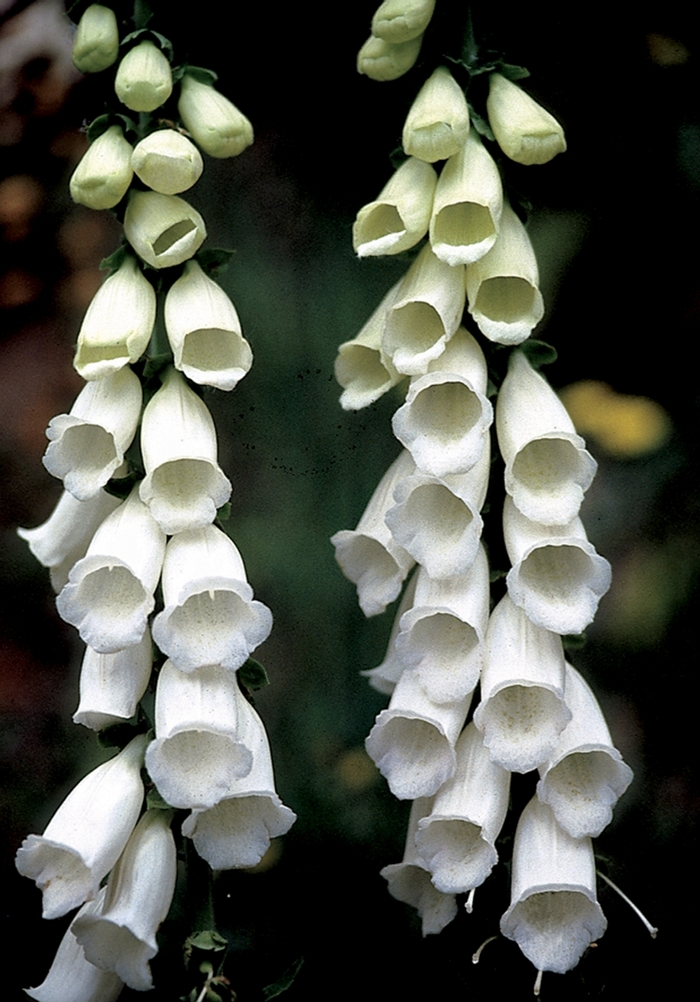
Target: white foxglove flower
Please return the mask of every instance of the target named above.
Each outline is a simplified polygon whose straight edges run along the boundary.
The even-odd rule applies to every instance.
[[[122,464],[124,456],[134,437],[141,412],[142,392],[140,380],[128,366],[109,375],[87,383],[76,399],[69,414],[62,414],[52,418],[46,432],[49,443],[43,459],[44,466],[53,475],[63,480],[65,489],[80,501],[86,501],[97,494]]]
[[[482,257],[494,244],[498,234],[503,205],[503,194],[500,174],[496,165],[473,129],[460,150],[451,156],[443,168],[436,188],[430,227],[430,242],[436,256],[452,266],[470,264]]]
[[[435,0],[384,0],[374,14],[372,21],[372,34],[393,43],[405,42],[421,34],[426,30],[433,14],[435,6]]]
[[[151,41],[145,39],[129,51],[122,59],[117,70],[115,81],[115,91],[120,101],[133,111],[142,112],[152,112],[166,102],[172,91],[172,75],[170,65],[164,53]]]
[[[418,471],[398,482],[394,492],[395,505],[386,513],[386,521],[396,541],[405,548],[426,571],[431,578],[438,579],[466,573],[476,558],[483,525],[483,521],[479,513],[486,497],[490,468],[490,444],[487,436],[479,460],[467,473],[448,475],[441,479]]]
[[[382,694],[391,696],[404,670],[405,664],[396,649],[396,639],[398,635],[402,616],[412,607],[418,575],[414,574],[409,581],[401,598],[392,627],[384,659],[378,666],[361,672],[363,676],[367,677],[371,686]]]
[[[100,969],[87,961],[82,948],[75,939],[72,922],[60,944],[45,980],[34,988],[25,989],[25,993],[36,1002],[116,1002],[124,986],[122,980],[113,972]],[[87,902],[79,911],[73,921],[87,915],[100,914],[107,888],[102,888],[93,901]]]
[[[60,592],[68,580],[69,573],[74,564],[83,557],[97,528],[121,503],[119,499],[100,490],[87,501],[79,501],[70,493],[64,490],[54,510],[46,522],[33,529],[17,528],[17,534],[28,543],[31,552],[42,565],[50,569],[51,582],[55,592]]]
[[[103,907],[99,914],[83,915],[73,923],[74,935],[89,962],[105,970],[114,972],[128,986],[140,992],[154,988],[148,962],[157,954],[156,932],[169,911],[175,887],[177,858],[175,844],[170,827],[172,811],[150,810],[145,813],[134,830],[109,879]]]
[[[296,819],[295,813],[283,805],[275,789],[273,770],[269,745],[263,722],[253,708],[249,706],[252,725],[250,744],[254,763],[247,776],[232,781],[225,798],[209,810],[195,810],[183,821],[182,834],[193,839],[196,850],[214,870],[251,867],[257,865],[269,848],[271,838],[286,834]]]
[[[499,146],[510,159],[525,165],[546,163],[559,153],[565,151],[567,147],[562,126],[556,119],[516,84],[496,72],[489,76],[489,95],[487,101],[488,120]]]
[[[149,684],[153,658],[150,632],[147,628],[139,644],[111,654],[100,654],[87,646],[82,663],[80,677],[80,699],[78,707],[72,718],[74,722],[98,731],[113,724],[128,720],[136,713],[137,707]]]
[[[543,377],[533,369],[521,351],[511,353],[509,369],[499,392],[496,411],[496,424],[500,451],[505,463],[505,485],[517,508],[529,519],[547,525],[562,525],[577,516],[584,494],[595,474],[598,465],[585,447],[585,442],[576,432],[568,413],[556,394]]]
[[[188,261],[180,278],[171,287],[166,296],[164,316],[167,334],[173,353],[175,367],[197,384],[210,385],[226,391],[233,389],[249,370],[252,363],[252,352],[249,344],[243,336],[239,319],[233,304],[222,288],[205,274],[196,261]]]
[[[391,288],[355,338],[340,345],[335,364],[335,378],[344,389],[339,401],[343,410],[358,410],[376,401],[404,377],[396,371],[391,361],[381,349],[382,336],[388,313],[394,303],[400,282]]]
[[[249,120],[236,106],[211,86],[201,82],[188,73],[182,78],[178,107],[178,111],[185,127],[195,141],[205,153],[216,158],[226,158],[236,156],[253,143],[253,129]]]
[[[448,70],[442,66],[437,68],[420,90],[410,109],[403,128],[402,145],[406,154],[431,163],[451,157],[461,149],[466,141],[470,126],[467,102],[463,92]]]
[[[560,734],[571,718],[571,713],[564,701],[565,665],[562,643],[559,636],[533,624],[506,594],[492,613],[488,625],[484,663],[481,679],[481,701],[474,714],[474,722],[483,735],[492,760],[511,771],[525,773],[547,761],[556,747]]]
[[[544,306],[539,287],[539,274],[534,250],[524,226],[510,206],[504,203],[498,237],[492,248],[482,257],[466,268],[466,288],[470,312],[482,333],[490,340],[505,345],[518,344],[527,339],[544,314]]]
[[[162,380],[162,386],[151,398],[143,413],[140,441],[145,473],[138,493],[164,532],[170,535],[189,529],[200,528],[213,522],[217,509],[227,502],[231,493],[231,483],[218,465],[216,432],[213,420],[206,405],[174,368],[169,368]]]
[[[475,560],[467,573],[444,579],[432,579],[423,567],[418,572],[413,606],[402,618],[396,642],[397,653],[433,702],[441,704],[452,703],[465,697],[474,690],[479,679],[483,662],[483,644],[489,615],[489,575],[488,562],[483,547],[479,547]]]
[[[493,409],[485,394],[487,386],[487,370],[484,355],[476,341],[464,328],[460,328],[439,358],[431,363],[425,375],[411,381],[405,403],[395,412],[392,422],[394,434],[411,453],[419,470],[441,478],[454,474],[465,473],[476,465],[483,453],[488,431],[493,419]]]
[[[612,818],[612,809],[629,785],[633,777],[632,771],[622,760],[622,756],[614,746],[600,707],[593,693],[581,675],[567,663],[565,697],[573,718],[560,735],[557,745],[549,759],[541,765],[537,793],[539,800],[549,805],[559,825],[574,838],[599,835]]]
[[[132,191],[124,217],[124,233],[128,241],[143,260],[153,268],[159,269],[180,264],[192,257],[200,247],[207,235],[204,221],[200,213],[179,196],[162,194],[154,191]]]
[[[119,47],[119,35],[116,17],[113,10],[100,4],[92,4],[84,12],[78,24],[71,55],[72,60],[77,69],[83,73],[99,72],[111,66],[117,59]]]
[[[376,200],[365,205],[359,212],[353,227],[353,246],[359,257],[374,256],[399,253],[412,247],[422,239],[428,231],[437,179],[437,174],[432,166],[415,158],[409,158],[398,169],[382,190]]]
[[[140,813],[144,792],[140,775],[147,739],[143,734],[135,738],[116,756],[99,766],[79,782],[56,812],[42,836],[30,835],[23,842],[15,858],[19,873],[34,880],[43,893],[43,918],[56,918],[94,898],[102,880],[113,867],[127,842]]]
[[[366,616],[372,616],[382,613],[388,604],[398,597],[402,583],[414,563],[413,558],[394,541],[385,520],[386,513],[392,503],[394,489],[400,480],[414,471],[414,464],[409,453],[404,451],[390,467],[380,482],[359,521],[355,530],[342,530],[334,534],[330,540],[335,549],[335,556],[345,576],[356,585],[360,607]]]
[[[71,570],[68,582],[57,598],[57,608],[62,618],[77,628],[83,641],[99,653],[113,653],[140,643],[146,629],[147,619],[154,606],[154,593],[160,574],[165,546],[165,536],[134,489],[129,498],[104,521],[95,534],[85,555]]]
[[[210,808],[225,796],[232,782],[247,775],[253,766],[251,744],[255,737],[252,708],[241,691],[234,673],[218,666],[199,668],[194,672],[182,672],[166,660],[158,676],[155,705],[155,738],[146,751],[146,767],[160,794],[171,806],[179,808]]]
[[[506,579],[510,597],[536,625],[560,634],[578,634],[593,621],[600,598],[608,591],[611,581],[611,568],[607,560],[598,555],[587,536],[579,517],[562,526],[544,526],[528,519],[517,510],[511,498],[507,496],[504,508],[503,524],[506,547],[512,566]]]
[[[376,81],[387,81],[397,79],[410,70],[415,63],[419,55],[423,36],[420,34],[414,38],[398,43],[392,43],[374,35],[370,36],[358,52],[357,61],[357,71]]]
[[[125,195],[133,179],[132,156],[132,147],[125,138],[122,129],[119,125],[113,125],[93,141],[79,163],[70,180],[70,195],[75,202],[95,210],[110,209],[117,205]]]
[[[200,152],[189,139],[174,129],[160,129],[150,134],[140,141],[134,149],[131,160],[133,170],[142,182],[155,191],[168,195],[174,195],[186,190],[193,186],[202,174],[203,162]]]
[[[454,895],[441,893],[431,881],[431,876],[416,847],[415,837],[419,821],[430,813],[432,799],[427,797],[416,800],[412,803],[403,861],[398,864],[392,864],[383,868],[380,873],[387,881],[390,894],[396,899],[412,906],[417,910],[421,919],[423,936],[438,933],[457,916],[457,906]]]
[[[145,277],[133,257],[127,256],[118,270],[107,278],[90,303],[78,336],[74,365],[79,374],[86,380],[100,379],[138,360],[147,348],[154,327],[156,312],[156,296],[152,285]]]
[[[227,535],[212,524],[203,528],[181,532],[172,538],[168,544],[163,565],[162,581],[164,608],[155,618],[152,630],[155,643],[181,671],[192,671],[204,666],[219,665],[232,671],[239,668],[253,650],[268,637],[272,624],[272,615],[265,605],[253,599],[253,590],[247,581],[243,561],[235,545]]]
[[[453,268],[438,259],[427,243],[410,268],[397,291],[396,299],[387,316],[381,347],[399,373],[413,375],[426,373],[430,363],[442,354],[446,344],[458,329],[464,309],[465,299],[464,267]]]
[[[503,916],[500,925],[502,934],[516,942],[524,954],[538,970],[564,973],[575,966],[588,946],[604,934],[607,924],[596,897],[595,863],[590,839],[574,839],[558,826],[550,808],[533,798],[522,813],[516,831],[513,856],[510,906]]]
[[[510,773],[491,760],[479,732],[472,721],[462,733],[456,745],[457,764],[455,774],[438,792],[429,814],[419,821],[415,839],[418,852],[431,872],[434,886],[444,893],[462,893],[482,885],[499,858],[494,844],[499,835],[508,809]]]
[[[386,779],[393,794],[399,799],[414,800],[418,798],[431,796],[454,774],[456,759],[454,748],[471,703],[471,693],[456,702],[438,704],[430,699],[418,680],[415,672],[404,671],[395,688],[388,708],[380,712],[365,742],[366,750]]]

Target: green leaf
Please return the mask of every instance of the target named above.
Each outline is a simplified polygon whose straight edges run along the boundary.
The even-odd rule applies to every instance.
[[[112,254],[102,259],[99,266],[101,270],[107,270],[110,275],[120,268],[128,254],[128,247],[126,243],[122,243]]]
[[[508,63],[501,61],[498,67],[498,72],[503,76],[512,81],[524,79],[530,76],[530,72],[527,68],[517,65]]]
[[[263,999],[266,1001],[280,995],[291,986],[300,970],[304,961],[304,957],[299,957],[276,982],[268,986],[263,989]]]
[[[166,366],[172,362],[172,355],[169,351],[161,354],[147,357],[143,369],[143,376],[144,380],[149,380],[158,375]]]
[[[495,141],[495,137],[487,120],[477,113],[470,105],[469,107],[471,124],[472,124],[479,134],[492,141]]]
[[[199,82],[211,86],[218,80],[218,75],[212,70],[205,68],[193,66],[186,64],[182,68],[182,75],[186,74],[191,76]]]
[[[159,792],[154,785],[148,792],[146,799],[146,803],[147,809],[166,810],[172,810],[172,806],[168,804]]]
[[[555,348],[546,342],[535,339],[527,339],[518,347],[525,355],[529,363],[534,369],[539,370],[542,366],[552,364],[557,358],[557,352]]]
[[[186,942],[186,946],[204,951],[219,952],[227,949],[229,945],[228,940],[217,931],[212,929],[199,931],[188,937]]]
[[[217,510],[217,519],[222,522],[226,521],[230,518],[231,514],[231,503],[232,502],[228,501]]]
[[[250,691],[255,691],[269,685],[269,680],[266,670],[263,665],[254,659],[249,657],[243,665],[238,670],[238,675],[240,683]]]
[[[134,42],[141,42],[147,40],[153,41],[163,52],[170,62],[173,57],[173,49],[172,44],[168,38],[160,33],[149,28],[143,27],[135,30],[123,38],[121,42],[121,46],[130,46]]]

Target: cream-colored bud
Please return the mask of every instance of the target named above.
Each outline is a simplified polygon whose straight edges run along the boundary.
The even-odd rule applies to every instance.
[[[402,141],[404,150],[407,154],[431,163],[451,157],[464,146],[470,127],[467,102],[463,92],[446,67],[438,67],[422,87],[409,111],[404,127]]]
[[[191,188],[200,177],[203,170],[203,161],[200,153],[193,143],[180,133],[172,129],[164,129],[152,133],[141,141],[134,149],[131,163],[134,171],[142,182],[155,191],[167,195],[177,194]]]
[[[385,0],[375,12],[372,22],[372,34],[392,43],[399,43],[408,41],[424,33],[432,17],[435,6],[435,0]]]
[[[367,204],[359,211],[353,229],[353,245],[359,257],[399,253],[415,245],[426,234],[429,224],[437,178],[434,168],[421,160],[411,157],[403,163],[384,187],[376,200]]]
[[[116,16],[111,9],[99,4],[92,4],[85,11],[79,21],[72,51],[72,62],[81,73],[92,73],[101,71],[109,67],[116,61],[119,47],[119,37]]]
[[[226,158],[240,155],[253,141],[253,128],[247,117],[231,102],[213,87],[201,82],[187,73],[182,79],[178,110],[184,126],[204,152],[216,158]]]
[[[124,230],[126,238],[145,262],[157,269],[181,264],[195,254],[207,236],[203,217],[184,200],[175,195],[167,195],[155,192],[137,192],[132,193],[124,218]]]
[[[70,193],[75,202],[96,210],[113,208],[122,199],[131,184],[133,173],[131,164],[132,148],[125,138],[120,125],[113,125],[91,144],[78,165],[70,180]]]
[[[133,111],[150,112],[158,108],[169,98],[172,91],[172,75],[170,65],[165,55],[153,42],[146,40],[129,51],[122,60],[118,68],[115,81],[115,90],[120,101]]]
[[[410,70],[417,60],[420,50],[423,37],[421,33],[415,38],[400,43],[394,44],[376,36],[371,35],[358,52],[357,63],[357,71],[377,81],[387,81],[397,79]]]
[[[563,129],[559,122],[529,95],[514,83],[498,73],[490,75],[490,88],[487,103],[487,111],[489,122],[499,146],[510,159],[525,165],[546,163],[559,153],[565,151],[567,147]]]

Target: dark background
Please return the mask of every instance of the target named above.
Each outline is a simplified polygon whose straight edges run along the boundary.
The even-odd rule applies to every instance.
[[[205,215],[212,245],[236,250],[222,282],[234,301],[255,355],[253,370],[233,393],[206,396],[219,428],[221,463],[235,486],[229,531],[241,550],[256,593],[275,613],[274,634],[258,652],[273,682],[256,700],[270,733],[280,794],[299,819],[258,872],[223,874],[216,887],[220,926],[234,942],[227,971],[241,1002],[262,998],[261,989],[303,955],[304,964],[288,1000],[530,997],[534,971],[513,943],[501,939],[487,947],[478,967],[469,958],[508,905],[508,879],[502,865],[477,893],[475,914],[461,913],[440,935],[422,939],[414,911],[390,898],[378,870],[401,859],[408,805],[395,801],[362,749],[364,737],[385,701],[357,673],[382,661],[392,613],[366,622],[326,540],[337,529],[353,527],[379,478],[398,451],[389,426],[398,395],[354,415],[341,412],[332,368],[338,344],[353,337],[406,261],[354,258],[350,234],[354,214],[386,183],[407,109],[427,72],[420,65],[396,83],[376,83],[355,73],[355,53],[367,36],[374,4],[252,4],[204,0],[186,7],[157,2],[154,25],[174,41],[176,59],[217,70],[220,88],[255,124],[256,143],[236,160],[206,161],[205,175],[188,197]],[[665,408],[674,429],[662,448],[622,458],[591,437],[600,468],[582,513],[592,542],[613,563],[614,583],[582,650],[571,658],[593,683],[635,780],[595,847],[607,871],[660,928],[652,942],[633,913],[605,886],[598,889],[609,931],[572,973],[545,976],[542,999],[647,998],[680,991],[692,964],[698,884],[698,661],[693,634],[698,598],[698,380],[700,169],[699,41],[689,5],[665,3],[620,14],[618,4],[558,5],[473,3],[476,35],[533,74],[525,86],[565,124],[569,151],[544,167],[508,167],[508,188],[532,201],[530,231],[538,253],[548,314],[536,333],[558,347],[559,359],[546,373],[557,389],[582,378],[607,381],[618,393],[647,395]],[[17,3],[0,1],[0,448],[2,559],[0,566],[0,736],[3,998],[41,981],[66,923],[40,921],[40,892],[14,872],[12,858],[25,834],[41,831],[75,780],[105,755],[93,734],[74,724],[81,646],[73,630],[58,618],[46,573],[15,534],[16,525],[33,526],[47,518],[61,490],[41,466],[47,420],[69,408],[82,383],[70,366],[80,318],[101,279],[97,264],[120,239],[113,217],[71,205],[66,184],[86,144],[80,126],[101,110],[103,80],[75,75],[49,2]],[[166,948],[155,963],[167,987],[150,997],[173,1000],[190,990]]]

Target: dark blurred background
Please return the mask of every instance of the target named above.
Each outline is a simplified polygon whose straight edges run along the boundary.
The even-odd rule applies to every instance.
[[[530,996],[535,971],[503,938],[488,946],[476,968],[470,957],[508,905],[508,876],[502,865],[477,893],[475,914],[461,913],[440,935],[422,939],[415,912],[390,898],[378,870],[401,859],[408,804],[396,802],[363,750],[364,738],[385,701],[358,673],[381,662],[393,613],[366,622],[334,560],[328,536],[355,524],[378,479],[399,450],[389,427],[398,394],[354,415],[341,412],[332,370],[338,344],[353,337],[407,262],[390,258],[355,260],[349,231],[355,214],[386,182],[407,110],[427,71],[419,65],[397,83],[377,83],[355,73],[355,53],[369,33],[373,0],[342,4],[242,3],[204,0],[186,6],[156,1],[154,26],[173,39],[176,59],[216,69],[221,90],[253,120],[256,142],[238,159],[206,162],[205,174],[188,197],[204,213],[212,245],[236,251],[222,282],[235,303],[256,358],[251,372],[232,394],[207,394],[219,430],[221,463],[235,486],[229,531],[241,550],[256,594],[276,615],[272,638],[257,652],[273,683],[255,700],[271,735],[279,793],[299,819],[255,872],[223,874],[217,884],[219,922],[234,944],[227,970],[241,1002],[262,999],[262,988],[305,957],[288,1000]],[[545,167],[508,167],[508,188],[532,201],[530,231],[538,253],[548,314],[536,332],[560,352],[546,375],[566,398],[601,467],[582,511],[591,540],[613,564],[614,581],[582,650],[571,657],[592,683],[635,780],[595,847],[607,871],[661,930],[654,943],[631,911],[605,886],[598,888],[609,931],[572,973],[545,976],[542,999],[647,998],[682,989],[695,943],[694,901],[698,890],[698,659],[693,639],[700,565],[698,390],[700,167],[700,47],[692,4],[606,5],[487,4],[472,4],[477,37],[533,73],[526,87],[564,123],[570,149]],[[71,204],[67,182],[87,143],[80,127],[102,111],[104,79],[80,77],[70,66],[70,35],[61,0],[0,1],[0,446],[2,558],[0,565],[0,731],[3,999],[41,981],[67,922],[41,922],[39,891],[14,872],[13,854],[28,832],[40,832],[77,777],[106,756],[93,733],[73,724],[82,647],[73,629],[58,619],[48,578],[14,530],[46,519],[61,490],[41,465],[48,419],[69,409],[82,384],[70,363],[81,316],[102,279],[97,264],[120,240],[116,219]],[[166,949],[155,963],[167,985],[152,998],[176,999],[192,987],[170,978],[177,965]]]

